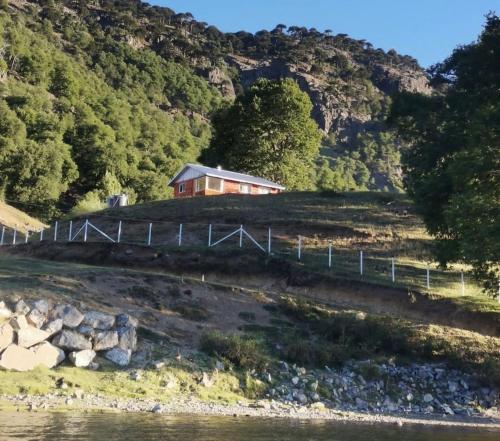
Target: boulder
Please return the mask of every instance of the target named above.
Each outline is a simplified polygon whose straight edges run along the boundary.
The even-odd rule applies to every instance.
[[[75,367],[87,367],[91,366],[96,355],[95,351],[91,349],[86,350],[78,351],[71,352],[68,357]]]
[[[100,330],[108,330],[112,328],[115,324],[115,316],[96,311],[91,311],[84,314],[83,324]]]
[[[49,301],[42,299],[37,301],[33,303],[34,309],[36,309],[46,316],[48,315],[51,305],[50,305]]]
[[[88,337],[93,338],[94,338],[96,334],[96,330],[91,326],[85,325],[81,325],[77,328],[77,332]]]
[[[115,347],[105,353],[105,358],[117,365],[123,367],[129,365],[131,358],[131,351],[122,349],[118,347]]]
[[[27,321],[25,316],[24,315],[21,315],[13,317],[10,320],[10,324],[14,330],[18,331],[18,330],[26,328],[30,326]]]
[[[17,345],[11,345],[5,349],[0,358],[0,368],[8,370],[12,370],[22,372],[33,370],[36,365],[36,359],[35,354],[31,351]]]
[[[19,315],[25,315],[29,313],[31,308],[22,300],[22,299],[18,301],[15,306],[15,313]]]
[[[423,396],[423,401],[426,403],[431,403],[434,399],[432,395],[428,393]]]
[[[36,361],[35,360],[36,365],[42,365],[48,368],[54,368],[65,360],[65,354],[63,350],[55,346],[48,342],[43,342],[29,349],[34,353]]]
[[[6,348],[14,342],[14,331],[12,327],[9,323],[5,323],[2,325],[0,325],[0,353]]]
[[[3,301],[1,302],[0,303],[0,320],[4,319],[8,319],[12,316],[13,312],[7,307]]]
[[[26,317],[28,322],[29,323],[37,328],[41,328],[44,324],[47,318],[46,314],[42,312],[35,308],[36,309],[32,309]]]
[[[92,349],[92,345],[90,341],[84,336],[74,331],[68,330],[63,330],[60,334],[56,335],[52,341],[53,344],[65,350],[70,351],[77,351],[89,349]]]
[[[67,304],[68,305],[61,305],[57,307],[53,310],[53,318],[59,318],[63,320],[63,326],[70,328],[75,328],[79,326],[82,322],[84,318],[84,316],[78,309],[71,305]]]
[[[95,335],[94,342],[94,350],[97,351],[108,350],[113,348],[118,345],[118,331],[103,331],[99,332]]]
[[[138,325],[138,320],[128,314],[123,313],[116,316],[116,326],[119,327],[137,327]]]
[[[122,327],[117,329],[118,337],[119,340],[118,345],[121,349],[135,351],[137,347],[137,333],[135,327]]]
[[[16,331],[17,335],[17,344],[22,347],[29,348],[49,338],[50,337],[50,333],[37,328],[33,326],[29,326]]]
[[[42,329],[46,331],[51,335],[52,335],[56,334],[62,330],[63,326],[63,320],[61,319],[55,319],[46,324]]]

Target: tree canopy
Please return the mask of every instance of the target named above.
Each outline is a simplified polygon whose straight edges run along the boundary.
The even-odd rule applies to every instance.
[[[406,187],[423,216],[429,231],[438,239],[437,256],[443,264],[459,261],[472,264],[476,277],[493,293],[497,292],[500,275],[500,29],[500,17],[490,14],[487,18],[485,27],[477,42],[456,49],[450,57],[432,69],[432,82],[444,92],[428,97],[419,95],[403,94],[395,99],[389,120],[398,130],[400,135],[412,146],[405,153],[403,160],[406,177]]]
[[[314,187],[314,162],[318,155],[321,138],[320,132],[315,121],[311,118],[312,104],[307,94],[301,91],[297,83],[290,79],[275,81],[260,79],[244,95],[237,98],[234,104],[216,113],[213,119],[214,135],[209,148],[203,152],[202,160],[213,165],[219,164],[229,169],[257,175],[285,185],[289,189],[306,189]]]

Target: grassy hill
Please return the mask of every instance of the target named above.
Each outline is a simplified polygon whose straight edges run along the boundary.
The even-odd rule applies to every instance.
[[[2,225],[12,229],[17,228],[17,230],[22,232],[39,230],[41,228],[45,226],[43,223],[21,211],[5,203],[0,201],[0,225]]]

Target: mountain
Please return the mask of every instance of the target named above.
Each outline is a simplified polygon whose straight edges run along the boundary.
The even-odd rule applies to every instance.
[[[210,140],[210,114],[259,78],[293,78],[310,97],[314,106],[313,115],[324,134],[324,146],[318,165],[318,188],[343,190],[366,189],[400,190],[402,186],[398,142],[383,123],[394,91],[431,92],[425,73],[413,58],[373,48],[368,42],[332,32],[281,25],[270,31],[222,33],[215,27],[195,20],[192,15],[132,0],[113,1],[109,0],[2,0],[0,4],[0,113],[5,121],[0,126],[0,189],[12,200],[39,205],[38,215],[49,218],[79,203],[92,206],[110,192],[127,191],[133,201],[144,201],[169,197],[165,182],[184,162],[196,160]]]

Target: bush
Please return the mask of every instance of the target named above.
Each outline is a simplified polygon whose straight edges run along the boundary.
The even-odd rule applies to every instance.
[[[202,335],[200,342],[200,346],[203,351],[210,355],[221,357],[229,361],[238,367],[249,370],[256,369],[264,369],[268,363],[267,357],[264,355],[263,350],[260,346],[257,340],[234,335],[227,336],[218,331],[213,331]]]

